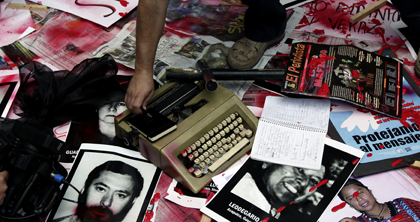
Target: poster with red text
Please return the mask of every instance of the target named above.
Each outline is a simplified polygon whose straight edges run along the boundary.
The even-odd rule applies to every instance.
[[[40,3],[49,7],[61,10],[91,21],[105,27],[108,27],[120,19],[127,14],[132,10],[137,7],[139,1],[135,0],[104,0],[100,1],[96,0],[77,0],[73,1],[61,0],[41,0],[43,1],[32,0],[33,2]]]
[[[350,0],[346,1],[326,0],[317,0],[302,6],[306,11],[305,15],[296,29],[298,31],[312,32],[318,34],[323,34],[333,36],[343,36],[346,38],[352,38],[387,43],[387,44],[400,45],[404,44],[404,43],[395,31],[390,27],[390,23],[395,22],[400,20],[400,13],[393,5],[389,3],[378,10],[371,13],[366,17],[360,21],[354,24],[350,23],[350,18],[376,1],[362,0]]]

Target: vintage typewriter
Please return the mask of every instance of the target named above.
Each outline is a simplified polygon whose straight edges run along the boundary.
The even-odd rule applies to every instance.
[[[134,115],[128,110],[116,117],[115,122],[117,137],[125,141],[126,145],[134,146],[140,151],[142,155],[196,194],[210,182],[212,177],[222,172],[251,149],[257,127],[258,120],[255,116],[242,102],[235,94],[223,87],[219,86],[216,91],[211,92],[205,89],[202,82],[196,82],[170,82],[157,89],[147,108],[156,110],[163,114],[177,123],[177,129],[154,142],[149,141],[136,131],[136,127],[130,124],[130,120]]]

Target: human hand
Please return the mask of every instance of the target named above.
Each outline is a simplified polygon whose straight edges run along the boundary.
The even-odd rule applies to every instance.
[[[9,175],[8,171],[1,171],[0,174],[0,207],[3,203],[4,199],[6,196],[6,192],[8,187],[6,182],[8,181]]]
[[[141,108],[145,109],[154,92],[154,85],[153,74],[146,71],[136,71],[129,83],[125,97],[125,102],[128,109],[132,112],[136,114],[142,113]]]

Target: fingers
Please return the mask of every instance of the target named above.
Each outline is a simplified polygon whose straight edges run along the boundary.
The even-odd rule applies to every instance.
[[[142,113],[141,106],[142,106],[144,101],[141,96],[131,95],[127,93],[126,96],[125,100],[127,108],[133,113],[137,114],[141,114]]]
[[[144,84],[140,84],[132,87],[131,88],[131,84],[127,90],[127,92],[125,98],[126,105],[129,110],[133,113],[137,114],[141,114],[142,112],[141,108],[146,109],[148,103],[152,97],[154,92],[154,86],[149,86]]]
[[[8,187],[7,185],[7,181],[9,177],[9,173],[7,171],[3,171],[1,172],[0,173],[0,207],[3,203],[4,199],[6,196],[6,192]]]
[[[146,97],[145,98],[142,104],[144,110],[146,110],[146,108],[149,102],[153,95],[154,91],[150,91]]]

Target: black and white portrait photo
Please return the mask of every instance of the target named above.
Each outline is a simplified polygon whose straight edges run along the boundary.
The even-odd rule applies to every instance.
[[[70,183],[80,191],[80,196],[75,190],[70,187],[63,189],[64,197],[58,207],[49,218],[49,221],[58,222],[65,222],[108,221],[112,222],[123,221],[135,221],[143,219],[148,203],[155,188],[160,171],[156,166],[142,158],[138,152],[108,145],[88,144],[83,144],[69,175]],[[121,150],[129,155],[120,154],[114,151]],[[100,148],[96,150],[88,149],[92,147]],[[111,152],[106,148],[111,148]],[[77,201],[77,203],[71,202],[72,201]]]
[[[362,156],[363,152],[343,144],[330,140],[326,140],[321,168],[316,170],[256,160],[249,158],[238,171],[216,195],[201,211],[218,221],[268,221],[300,222],[298,221],[306,222],[311,221],[316,222],[331,201],[339,190],[341,186],[354,170],[357,165],[358,161]]]

